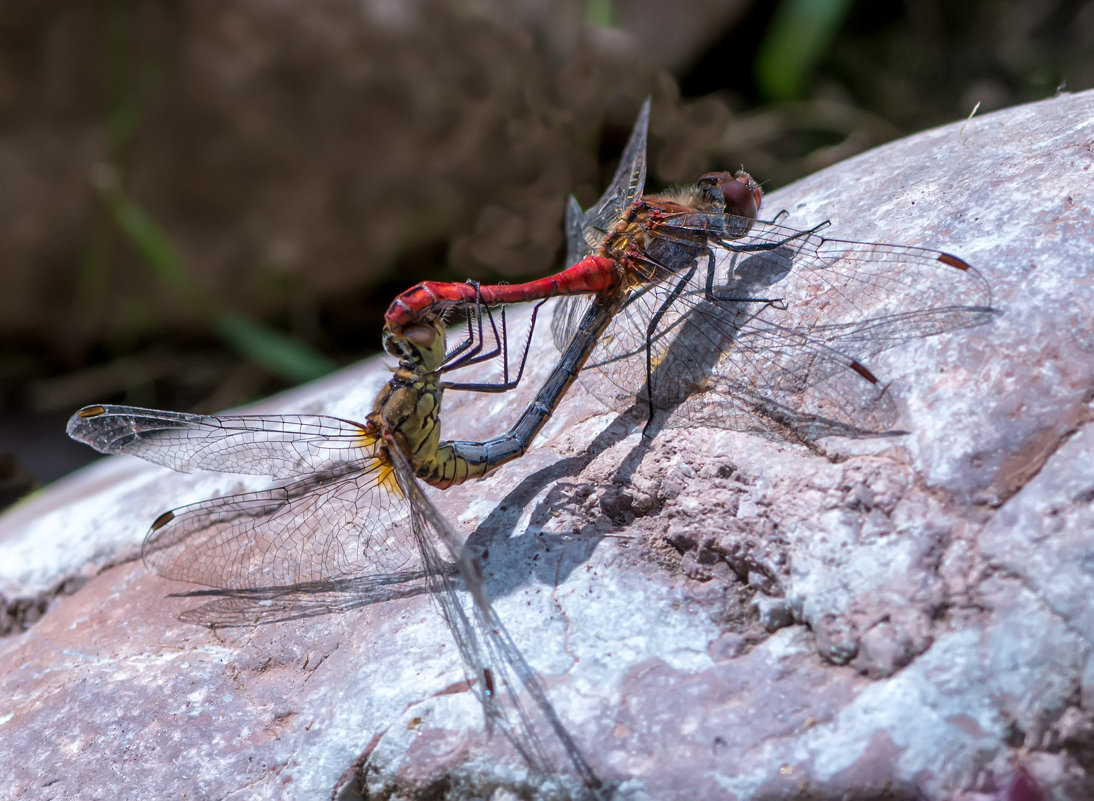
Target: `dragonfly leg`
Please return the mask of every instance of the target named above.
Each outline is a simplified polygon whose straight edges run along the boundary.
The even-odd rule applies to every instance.
[[[694,263],[676,283],[671,292],[651,317],[646,329],[645,338],[645,359],[646,389],[648,416],[643,433],[647,433],[654,417],[654,409],[652,377],[653,373],[653,360],[652,343],[659,324],[662,318],[671,306],[680,296],[693,277],[698,265]],[[713,264],[713,252],[708,258]]]
[[[705,298],[712,303],[759,303],[784,312],[788,307],[784,298],[763,298],[747,296],[719,295],[714,289],[715,269],[714,251],[708,251],[708,260],[704,293]],[[734,274],[731,269],[730,274]]]
[[[467,281],[475,289],[475,299],[467,304],[455,307],[466,313],[467,337],[447,353],[439,371],[448,371],[495,358],[500,353],[502,348],[498,330],[491,309],[482,302],[481,289],[477,282]],[[487,352],[483,353],[483,344],[486,340],[483,325],[484,315],[489,319],[494,347]],[[504,332],[504,310],[502,310],[502,329]]]
[[[500,310],[501,320],[500,332],[493,320],[493,316],[488,306],[482,307],[490,319],[495,341],[502,344],[491,353],[468,360],[462,360],[457,364],[443,366],[442,372],[493,358],[501,351],[503,376],[501,382],[444,382],[445,389],[485,392],[504,392],[515,388],[522,379],[530,350],[532,337],[540,308],[547,301],[543,298],[534,305],[515,377],[510,377],[510,362],[508,348],[509,340],[504,307]]]
[[[830,221],[825,221],[807,230],[794,232],[776,241],[768,242],[748,242],[744,244],[735,244],[729,240],[721,239],[715,240],[719,246],[729,251],[737,253],[753,253],[778,250],[793,241],[807,238],[830,226]]]

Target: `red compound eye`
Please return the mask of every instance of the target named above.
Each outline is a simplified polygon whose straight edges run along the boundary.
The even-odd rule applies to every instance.
[[[423,348],[428,348],[432,346],[436,340],[437,335],[435,329],[429,326],[417,324],[412,324],[405,327],[402,333],[404,337],[412,343]]]
[[[734,175],[728,172],[710,172],[700,177],[699,184],[716,185],[724,195],[728,212],[742,217],[756,219],[760,207],[762,195],[759,185],[746,173],[741,171]]]

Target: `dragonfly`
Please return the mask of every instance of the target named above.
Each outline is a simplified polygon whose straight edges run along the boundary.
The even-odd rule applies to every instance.
[[[571,196],[567,209],[568,269],[521,285],[494,285],[424,282],[399,295],[387,310],[386,322],[394,331],[425,315],[474,303],[505,304],[561,297],[551,328],[562,357],[538,394],[507,434],[496,438],[487,457],[500,464],[524,452],[582,369],[589,368],[605,379],[589,386],[612,410],[628,399],[646,408],[648,433],[658,412],[664,411],[663,425],[704,424],[778,436],[808,444],[826,436],[868,436],[892,433],[898,415],[893,395],[870,364],[883,351],[903,343],[989,322],[995,316],[989,284],[971,265],[952,254],[911,246],[843,241],[822,236],[828,222],[804,231],[757,218],[763,197],[759,185],[746,173],[709,172],[690,185],[659,194],[644,195],[649,100],[645,101],[611,184],[596,204],[585,213]]]
[[[418,480],[444,488],[481,474],[476,443],[441,442],[439,411],[444,389],[462,384],[442,380],[445,373],[498,355],[483,346],[482,317],[477,331],[468,317],[472,336],[447,353],[445,323],[438,317],[428,317],[397,332],[385,328],[383,347],[399,361],[364,423],[325,415],[199,415],[115,405],[91,405],[78,410],[67,423],[69,436],[105,454],[129,454],[180,472],[204,470],[263,476],[288,481],[272,488],[206,500],[163,513],[153,523],[141,550],[146,567],[161,576],[213,588],[217,599],[183,618],[208,625],[246,625],[320,614],[398,596],[392,587],[418,578],[436,601],[456,642],[471,685],[482,703],[488,728],[501,730],[532,769],[544,776],[558,775],[554,754],[561,750],[581,785],[580,798],[607,798],[610,790],[597,777],[554,710],[542,684],[506,630],[483,589],[480,570]],[[460,600],[459,584],[471,595],[469,604]]]

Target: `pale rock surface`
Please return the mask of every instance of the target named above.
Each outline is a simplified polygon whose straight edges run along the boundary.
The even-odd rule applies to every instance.
[[[595,770],[625,799],[766,798],[1084,799],[1092,797],[1094,581],[1094,432],[1089,424],[1094,393],[1094,92],[1056,98],[933,130],[864,154],[768,197],[767,211],[785,210],[798,228],[829,218],[839,238],[924,245],[960,254],[987,276],[1002,315],[991,324],[887,351],[876,364],[900,402],[908,436],[824,443],[824,453],[741,433],[696,428],[661,431],[652,442],[578,388],[565,400],[531,453],[482,480],[431,496],[482,558],[488,590],[513,637],[544,679],[556,707]],[[86,584],[53,602],[41,619],[0,641],[0,796],[8,798],[324,798],[366,750],[362,782],[372,798],[534,798],[540,786],[502,737],[488,738],[447,631],[429,598],[418,594],[305,621],[213,632],[175,619],[196,601],[164,596],[193,589],[149,575],[136,557],[149,522],[167,508],[257,484],[231,476],[179,474],[118,457],[62,481],[0,518],[0,591],[11,600]],[[379,358],[261,405],[262,410],[321,412],[362,419],[387,374]],[[446,436],[479,439],[504,429],[555,359],[545,336],[521,388],[507,395],[446,396]],[[351,771],[345,795],[364,790]]]

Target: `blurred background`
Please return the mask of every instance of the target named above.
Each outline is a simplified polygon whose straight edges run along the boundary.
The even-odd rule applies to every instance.
[[[4,280],[0,300],[0,506],[96,456],[63,436],[67,416],[82,404],[105,401],[209,413],[264,396],[378,352],[383,311],[394,294],[422,279],[516,281],[562,267],[564,200],[572,191],[586,207],[609,179],[643,97],[653,95],[648,187],[692,180],[707,169],[746,167],[769,191],[848,156],[911,132],[1003,107],[1090,87],[1094,76],[1094,3],[1074,0],[903,0],[673,0],[313,0],[101,0],[6,0],[0,7],[0,236]]]

